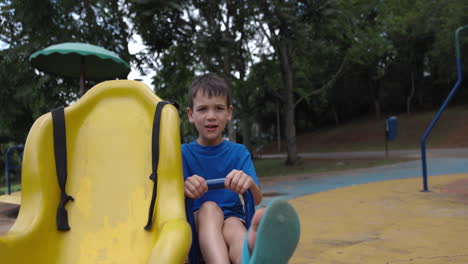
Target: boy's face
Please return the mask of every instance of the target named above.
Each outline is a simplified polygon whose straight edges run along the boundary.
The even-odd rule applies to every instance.
[[[200,145],[209,146],[217,145],[222,142],[222,133],[228,120],[231,120],[232,116],[232,106],[227,106],[227,96],[214,96],[208,97],[201,89],[193,99],[193,109],[189,108],[188,107],[187,112],[190,123],[194,124],[199,134],[197,141]]]

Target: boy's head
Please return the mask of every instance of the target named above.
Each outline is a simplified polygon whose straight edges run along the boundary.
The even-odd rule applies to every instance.
[[[226,106],[231,106],[231,93],[230,88],[226,80],[216,74],[212,73],[208,73],[197,77],[193,79],[191,86],[189,90],[189,107],[193,109],[193,101],[199,92],[203,93],[209,97],[216,96],[226,96]]]
[[[189,90],[189,106],[187,109],[188,118],[190,123],[194,124],[199,134],[197,141],[200,145],[210,146],[211,145],[216,145],[222,142],[222,134],[227,123],[232,117],[231,95],[229,86],[226,80],[213,73],[209,73],[195,78]]]

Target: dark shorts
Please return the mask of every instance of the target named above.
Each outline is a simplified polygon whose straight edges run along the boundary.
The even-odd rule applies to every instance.
[[[236,217],[240,219],[241,219],[241,221],[245,223],[245,214],[242,210],[242,212],[240,212],[234,208],[222,208],[224,215],[224,219],[226,219],[230,217]]]
[[[224,219],[226,219],[230,217],[235,217],[239,218],[244,224],[246,221],[246,219],[244,211],[242,206],[238,207],[221,207],[221,211],[222,210],[224,215]],[[195,213],[199,212],[198,211],[198,210],[194,212]]]

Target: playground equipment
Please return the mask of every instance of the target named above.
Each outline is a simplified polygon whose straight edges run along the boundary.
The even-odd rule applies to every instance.
[[[8,148],[6,152],[6,174],[7,194],[10,195],[11,195],[11,175],[10,177],[12,170],[13,170],[21,168],[21,165],[17,166],[12,165],[11,162],[11,154],[15,151],[19,152],[19,154],[22,158],[24,147],[23,145],[16,145],[18,146],[13,146]]]
[[[191,226],[192,230],[192,246],[190,250],[189,256],[189,260],[190,264],[196,264],[200,263],[201,258],[200,253],[197,234],[195,231],[196,229],[193,208],[193,199],[186,198],[186,206],[187,218]],[[244,206],[244,210],[246,217],[246,228],[248,229],[250,226],[252,218],[255,212],[255,206],[253,196],[250,190],[249,190],[243,194]],[[218,178],[220,179],[207,180],[208,189],[213,190],[225,188],[224,184],[225,180],[224,178]]]
[[[102,80],[118,78],[126,78],[130,71],[130,65],[125,61],[120,58],[117,54],[102,47],[85,43],[73,42],[68,42],[53,45],[32,54],[29,59],[32,65],[39,70],[54,74],[75,78],[80,78],[80,85],[79,96],[81,97],[88,90],[85,86],[85,79],[98,80]]]
[[[423,192],[428,192],[427,174],[426,153],[426,142],[427,138],[443,112],[454,95],[460,85],[462,81],[462,65],[460,48],[459,39],[459,32],[467,28],[468,28],[468,24],[464,26],[459,28],[455,32],[455,45],[456,55],[457,73],[458,79],[456,83],[450,92],[448,96],[431,122],[429,126],[426,130],[421,140],[421,156],[422,160],[423,182]]]
[[[106,81],[97,85],[74,104],[64,109],[66,136],[66,171],[68,175],[64,191],[75,199],[66,203],[70,231],[59,231],[57,227],[57,207],[63,194],[59,185],[55,165],[53,127],[52,115],[48,113],[36,120],[28,136],[24,152],[22,182],[22,202],[17,220],[5,236],[0,236],[0,256],[2,263],[183,263],[190,247],[191,233],[185,214],[178,111],[174,106],[168,105],[162,108],[159,133],[159,165],[154,175],[152,160],[152,134],[156,104],[161,101],[147,86],[138,81]],[[155,200],[154,213],[147,215],[151,204],[154,182],[157,182],[157,196]],[[151,228],[144,228],[148,220],[153,223]],[[153,181],[149,179],[149,175],[156,176]]]
[[[397,132],[398,120],[396,116],[392,116],[388,118],[385,123],[385,156],[388,157],[388,141],[393,141],[395,140],[397,136]]]

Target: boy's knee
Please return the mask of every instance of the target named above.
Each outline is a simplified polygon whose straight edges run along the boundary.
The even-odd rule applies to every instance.
[[[207,214],[212,215],[216,214],[217,216],[218,214],[222,216],[224,215],[222,210],[216,203],[211,201],[206,201],[208,202],[203,203],[200,207],[197,214],[201,214],[205,215]]]
[[[239,236],[239,235],[243,237],[246,231],[244,224],[239,218],[235,217],[228,217],[224,222],[223,231],[223,235],[226,237]]]

